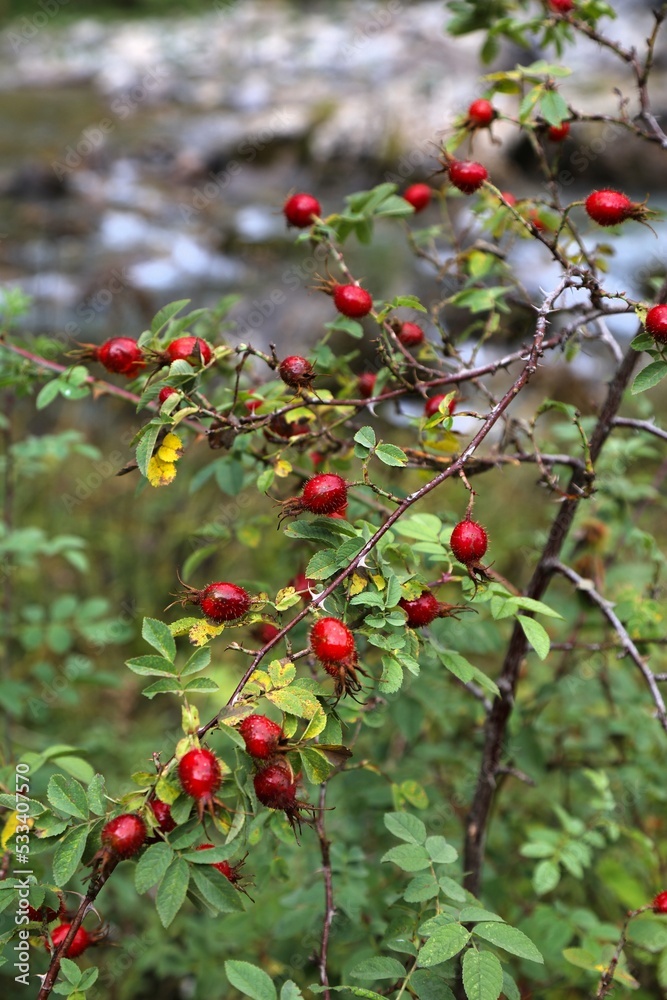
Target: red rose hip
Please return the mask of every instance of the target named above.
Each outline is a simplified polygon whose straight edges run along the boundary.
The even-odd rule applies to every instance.
[[[590,218],[600,225],[605,227],[617,225],[629,219],[642,220],[646,215],[646,209],[642,204],[633,202],[623,193],[608,188],[592,192],[585,201],[585,209]]]
[[[173,831],[176,827],[176,823],[171,815],[170,805],[157,798],[149,799],[148,804],[155,817],[158,822],[158,828],[161,832],[166,833]]]
[[[286,517],[297,516],[301,513],[307,512],[319,515],[331,515],[343,509],[347,502],[347,484],[341,476],[331,473],[320,473],[309,479],[304,486],[301,497],[294,497],[282,502],[281,520]]]
[[[132,813],[127,813],[111,819],[103,828],[101,834],[101,841],[103,845],[113,856],[124,859],[131,857],[139,851],[145,842],[147,833],[146,826],[143,820],[139,815]]]
[[[564,14],[568,13],[574,9],[575,4],[574,0],[548,0],[549,6],[551,10],[557,13]]]
[[[425,335],[423,329],[417,324],[408,321],[400,324],[395,328],[399,342],[405,347],[409,349],[419,346],[425,341]]]
[[[283,212],[288,223],[298,228],[305,228],[311,225],[313,221],[313,216],[321,217],[321,207],[319,201],[313,196],[304,192],[299,192],[288,198],[283,207]]]
[[[251,597],[245,589],[230,582],[219,581],[211,583],[201,590],[190,588],[182,597],[182,603],[192,603],[200,606],[205,616],[217,624],[236,620],[244,616],[248,611],[251,605]]]
[[[357,390],[360,398],[366,399],[372,397],[374,393],[377,377],[374,373],[368,372],[359,374],[357,381]]]
[[[186,794],[199,802],[206,804],[210,803],[214,794],[222,783],[222,774],[219,760],[213,752],[206,748],[195,748],[185,753],[178,763],[178,773],[181,786]]]
[[[562,142],[568,137],[570,130],[570,124],[566,120],[557,125],[552,125],[548,128],[547,135],[550,141],[555,142]]]
[[[477,99],[471,103],[468,109],[468,124],[474,128],[488,127],[493,121],[497,115],[497,113],[491,102],[485,99]]]
[[[244,740],[248,754],[254,758],[264,760],[273,756],[276,752],[283,737],[282,727],[264,715],[251,715],[242,720],[237,729]]]
[[[281,378],[289,387],[297,389],[309,387],[316,376],[313,367],[307,359],[299,356],[287,356],[280,364],[278,370]]]
[[[486,552],[488,543],[488,535],[480,523],[467,519],[458,523],[453,530],[450,540],[452,551],[457,560],[467,566],[475,566]]]
[[[95,940],[83,927],[79,927],[76,931],[73,938],[65,952],[66,957],[72,959],[80,956]],[[71,928],[71,923],[63,923],[55,927],[51,933],[51,938],[54,950],[63,942]]]
[[[648,310],[645,321],[645,327],[648,333],[658,342],[663,344],[667,344],[667,305],[660,304],[652,307]]]
[[[369,292],[356,284],[336,284],[333,289],[333,297],[334,303],[339,312],[350,318],[360,318],[367,315],[373,307],[373,301]]]
[[[654,913],[667,914],[667,891],[663,891],[656,895],[652,903]]]
[[[447,394],[439,394],[432,397],[427,400],[424,409],[424,413],[427,418],[434,416],[439,410],[441,402],[446,399]],[[447,408],[450,415],[454,412],[456,405],[456,399],[454,396],[450,401]]]
[[[432,194],[432,190],[427,184],[421,183],[416,183],[407,187],[402,196],[414,209],[415,213],[419,212],[426,208],[430,202]]]
[[[136,341],[127,337],[116,337],[106,341],[98,348],[94,349],[89,356],[98,361],[108,372],[125,375],[128,379],[135,377],[145,365],[143,352]]]
[[[448,165],[448,170],[450,179],[453,185],[464,194],[471,194],[479,190],[488,177],[488,172],[482,164],[474,161],[465,161],[451,160]]]
[[[168,386],[164,386],[160,391],[158,395],[158,399],[160,406],[171,396],[178,392],[175,388]]]
[[[185,336],[172,341],[165,350],[163,356],[166,363],[171,363],[177,360],[184,360],[193,365],[207,365],[212,359],[212,350],[209,344],[203,339],[192,336]]]
[[[417,628],[429,625],[437,618],[446,617],[457,617],[456,611],[468,610],[462,605],[452,605],[439,601],[431,591],[426,588],[418,598],[411,599],[401,598],[398,605],[407,613],[407,625],[411,628]]]

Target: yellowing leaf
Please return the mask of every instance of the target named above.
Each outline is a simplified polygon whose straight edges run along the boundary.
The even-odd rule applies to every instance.
[[[380,591],[384,590],[386,586],[386,582],[384,578],[380,575],[376,574],[375,575],[371,574],[371,578],[375,584],[376,588]]]
[[[276,475],[281,478],[284,478],[291,474],[292,470],[292,465],[288,461],[284,460],[278,460],[274,465],[274,471]]]
[[[157,456],[153,456],[150,460],[147,467],[147,477],[150,484],[155,487],[167,485],[172,482],[176,475],[176,468],[175,464],[162,462]]]
[[[12,812],[9,816],[4,826],[0,840],[3,849],[6,848],[7,844],[16,831],[19,824],[19,814],[16,812]]]
[[[359,574],[355,573],[352,576],[348,591],[350,596],[354,596],[362,592],[368,586],[368,581]]]
[[[189,640],[196,646],[204,646],[212,638],[222,633],[224,629],[224,625],[215,626],[205,621],[200,621],[189,629]]]
[[[428,439],[428,446],[433,450],[440,452],[451,454],[457,453],[460,449],[460,443],[457,435],[450,431],[446,431],[436,440]]]

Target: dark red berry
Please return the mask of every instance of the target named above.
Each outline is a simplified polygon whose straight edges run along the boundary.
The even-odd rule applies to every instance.
[[[255,791],[258,801],[269,808],[285,810],[288,814],[296,814],[297,808],[297,782],[289,765],[284,760],[271,764],[259,771],[254,777],[253,782]]]
[[[513,207],[516,205],[517,201],[516,197],[510,192],[501,192],[503,198],[508,205]]]
[[[143,845],[146,839],[147,832],[145,822],[139,815],[132,813],[127,813],[111,819],[103,828],[101,834],[101,842],[112,854],[120,858],[129,858],[136,854]]]
[[[357,381],[357,390],[360,397],[365,399],[373,396],[375,388],[375,384],[377,379],[377,375],[370,372],[366,372],[359,375]]]
[[[222,782],[222,774],[219,760],[213,752],[206,748],[194,748],[182,756],[178,764],[178,772],[181,785],[185,793],[194,799],[205,803],[209,803]]]
[[[221,623],[236,620],[246,614],[251,605],[251,597],[245,589],[232,583],[224,582],[214,582],[206,586],[203,590],[194,592],[189,598],[192,603],[199,604],[205,615],[216,623]]]
[[[243,719],[239,725],[238,730],[244,740],[248,754],[257,759],[267,759],[273,756],[276,752],[283,735],[282,727],[264,715],[252,715]]]
[[[313,216],[321,217],[321,207],[319,201],[311,195],[307,193],[300,192],[293,195],[286,201],[283,207],[283,212],[289,224],[299,228],[305,228],[311,225],[313,221]]]
[[[341,662],[353,656],[356,650],[354,637],[349,628],[341,621],[333,617],[326,617],[316,621],[311,629],[310,638],[311,647],[315,655],[322,663],[331,662]]]
[[[557,125],[553,125],[549,127],[547,133],[549,140],[556,142],[562,142],[568,137],[570,130],[570,126],[569,122],[565,121]]]
[[[108,372],[124,375],[129,378],[135,377],[145,365],[143,353],[137,342],[131,338],[125,337],[116,337],[108,340],[93,352],[94,357]]]
[[[630,218],[642,218],[645,213],[644,207],[640,204],[632,202],[625,194],[609,189],[604,189],[590,193],[585,202],[585,207],[589,217],[602,226],[611,226],[619,224]]]
[[[79,927],[75,933],[73,938],[65,952],[66,957],[72,959],[81,955],[90,945],[94,943],[94,939],[83,927]],[[51,933],[51,938],[54,950],[64,941],[71,927],[71,923],[63,923],[55,927]]]
[[[239,871],[243,865],[243,859],[237,865],[233,866],[226,860],[220,862],[212,863],[212,867],[216,869],[222,874],[231,882],[236,885],[240,880]],[[215,848],[215,845],[211,843],[204,843],[196,847],[197,851]]]
[[[245,407],[249,413],[253,413],[261,406],[263,401],[256,398],[252,397],[244,401]]]
[[[178,392],[175,388],[168,386],[164,386],[160,391],[158,396],[158,400],[161,406],[168,398]]]
[[[416,213],[421,211],[427,207],[430,202],[432,194],[432,190],[427,184],[421,183],[415,183],[407,188],[402,196],[408,203],[412,205]]]
[[[399,605],[407,614],[407,625],[412,628],[422,627],[428,625],[438,617],[439,611],[440,603],[431,591],[426,590],[417,598],[410,600],[403,598],[399,601]]]
[[[192,336],[185,336],[172,341],[165,350],[164,355],[168,364],[178,360],[184,360],[193,365],[205,365],[209,363],[212,357],[212,350],[209,344],[203,339]]]
[[[568,13],[574,9],[575,4],[574,0],[548,0],[549,6],[554,12],[562,14]]]
[[[359,318],[367,315],[373,307],[373,301],[369,292],[355,284],[338,284],[334,286],[333,295],[334,303],[339,312],[350,318]]]
[[[485,99],[477,99],[471,103],[468,109],[468,123],[474,127],[488,127],[493,121],[497,115],[497,113],[491,102]]]
[[[264,622],[256,625],[253,629],[253,634],[264,644],[265,644],[272,640],[280,631],[276,626],[270,623]]]
[[[652,307],[648,310],[645,321],[645,327],[648,333],[659,343],[667,343],[667,305],[660,304]]]
[[[458,523],[453,530],[450,540],[451,550],[458,561],[468,566],[477,564],[487,551],[488,539],[487,533],[480,523],[467,519]]]
[[[654,912],[662,914],[667,914],[667,891],[663,891],[655,896],[652,904]]]
[[[451,160],[448,165],[449,176],[452,184],[465,194],[472,194],[480,188],[488,177],[488,172],[482,164],[472,161],[463,161]]]
[[[313,367],[307,359],[299,356],[289,356],[280,363],[278,370],[281,378],[288,386],[296,389],[309,387],[315,377],[315,373]]]
[[[419,346],[424,342],[425,336],[423,329],[417,324],[410,322],[402,322],[397,332],[398,339],[403,346],[409,349]]]
[[[331,473],[322,473],[311,478],[305,484],[300,501],[304,509],[314,514],[331,514],[338,511],[347,504],[347,484],[341,476]]]
[[[149,799],[149,805],[158,822],[158,828],[161,832],[166,833],[173,831],[176,827],[176,823],[171,815],[170,805],[157,798]]]
[[[424,410],[425,415],[428,419],[439,412],[440,403],[445,399],[447,394],[439,394],[429,398],[426,402]],[[447,408],[450,415],[453,413],[456,406],[456,398],[452,397]]]

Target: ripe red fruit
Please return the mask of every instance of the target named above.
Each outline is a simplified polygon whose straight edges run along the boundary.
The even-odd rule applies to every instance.
[[[356,284],[335,284],[333,291],[333,297],[334,303],[339,312],[350,318],[360,318],[367,315],[373,307],[373,301],[369,292]]]
[[[660,304],[655,306],[648,310],[645,321],[645,327],[648,333],[659,343],[667,343],[667,305]]]
[[[611,226],[619,224],[628,219],[643,219],[647,212],[642,204],[633,202],[624,194],[608,188],[590,193],[585,202],[585,208],[590,218],[602,226]]]
[[[574,9],[575,4],[574,0],[548,0],[550,8],[556,13],[565,14]]]
[[[244,740],[248,754],[257,759],[268,759],[275,754],[283,737],[282,727],[264,715],[252,715],[243,719],[239,725],[238,730]]]
[[[307,193],[299,192],[288,198],[283,207],[283,212],[289,224],[299,228],[305,228],[311,225],[313,221],[313,216],[321,216],[321,207],[319,201],[313,196]]]
[[[663,914],[667,914],[667,891],[663,891],[655,896],[652,904],[654,912]]]
[[[429,418],[439,412],[440,403],[445,399],[447,394],[439,394],[428,399],[425,405],[424,412],[426,417]],[[448,405],[448,412],[451,416],[456,406],[456,398],[453,396]]]
[[[168,398],[178,391],[174,388],[169,386],[164,386],[160,391],[158,395],[158,400],[160,405],[164,403],[166,400]]]
[[[310,386],[315,377],[314,369],[308,360],[299,356],[287,356],[280,364],[278,369],[281,379],[289,386],[296,389]]]
[[[480,523],[467,519],[458,523],[453,530],[450,540],[450,545],[456,559],[467,566],[475,566],[484,555],[487,549],[488,541],[487,533]]]
[[[94,943],[94,939],[83,927],[79,927],[75,933],[73,938],[65,952],[66,957],[72,959],[81,955],[90,945]],[[63,942],[71,927],[71,923],[63,923],[55,927],[51,933],[51,938],[54,950]]]
[[[478,190],[488,178],[488,172],[482,164],[474,161],[463,161],[451,160],[448,165],[449,176],[452,184],[465,194],[471,194]]]
[[[432,623],[438,617],[457,617],[455,612],[461,610],[468,610],[463,606],[440,602],[430,590],[426,589],[417,598],[409,600],[402,597],[398,604],[407,614],[407,625],[412,628],[423,627]]]
[[[491,102],[485,99],[477,99],[471,103],[468,109],[468,123],[474,127],[488,127],[496,117],[497,113]]]
[[[136,341],[128,337],[116,337],[108,340],[99,347],[93,350],[92,357],[100,363],[108,372],[124,375],[129,378],[135,377],[145,365],[143,352]]]
[[[199,592],[195,590],[185,595],[184,600],[200,606],[206,616],[217,624],[236,620],[246,614],[251,605],[251,597],[245,589],[232,583],[224,582],[212,582]]]
[[[213,752],[206,748],[193,748],[185,753],[178,763],[178,773],[181,785],[185,793],[199,802],[202,806],[210,804],[214,795],[222,781],[222,774],[219,760]]]
[[[402,196],[408,203],[412,205],[416,213],[421,211],[427,207],[430,202],[432,194],[432,190],[427,184],[421,183],[415,183],[407,188]]]
[[[319,515],[331,515],[345,507],[347,502],[347,485],[344,479],[337,474],[329,473],[322,473],[316,475],[307,481],[300,497],[290,498],[282,503],[281,518],[292,516],[297,516],[304,511]]]
[[[212,350],[209,344],[203,339],[192,336],[185,336],[172,341],[165,350],[164,356],[167,363],[171,363],[177,360],[184,360],[193,365],[205,365],[209,363],[212,357]]]
[[[280,630],[274,625],[270,623],[260,623],[254,627],[253,632],[262,643],[262,644],[266,644],[278,634]]]
[[[149,805],[158,822],[158,828],[161,832],[166,833],[173,831],[176,827],[176,823],[171,815],[170,805],[157,798],[149,799]]]
[[[377,375],[370,372],[364,372],[359,375],[357,381],[357,390],[360,397],[365,399],[373,396],[375,388],[375,384],[377,379]]]
[[[362,689],[356,672],[365,673],[358,665],[356,647],[354,637],[349,628],[340,620],[332,617],[326,617],[316,621],[311,629],[310,638],[311,649],[327,673],[335,679],[335,692],[337,701],[345,693],[353,694]]]
[[[397,335],[398,339],[403,346],[407,348],[413,348],[422,344],[425,338],[424,330],[417,324],[410,322],[403,322],[397,330]]]
[[[262,400],[255,398],[250,398],[244,401],[244,405],[249,413],[254,413],[262,404]]]
[[[503,198],[508,205],[513,207],[517,204],[517,200],[515,196],[510,192],[501,192]]]
[[[243,859],[233,867],[227,860],[215,863],[212,863],[212,867],[218,870],[222,874],[231,882],[236,885],[240,880],[240,870],[244,863]],[[196,847],[197,851],[214,848],[216,846],[211,843],[204,843]]]
[[[566,120],[557,125],[553,125],[548,128],[547,135],[549,139],[554,142],[560,142],[565,140],[569,134],[570,130],[570,124]]]
[[[129,858],[136,854],[142,847],[146,839],[147,832],[145,822],[139,815],[132,813],[126,813],[112,819],[103,827],[101,834],[101,841],[105,848],[113,855],[119,858]]]
[[[283,810],[293,829],[300,825],[300,809],[313,809],[307,803],[297,800],[298,775],[296,778],[288,762],[281,760],[262,768],[253,778],[255,793],[259,802],[269,808]]]

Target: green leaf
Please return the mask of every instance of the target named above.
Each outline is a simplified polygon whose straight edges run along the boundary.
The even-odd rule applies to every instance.
[[[205,900],[218,911],[223,913],[244,911],[241,894],[223,874],[214,868],[195,865],[192,869],[192,878],[197,888]],[[209,852],[199,852],[203,854]]]
[[[182,859],[177,857],[172,860],[159,886],[156,899],[156,907],[162,925],[166,928],[170,925],[183,904],[186,897],[190,875],[190,869],[187,863]]]
[[[521,931],[504,923],[492,922],[484,922],[476,925],[473,932],[475,936],[490,942],[508,952],[521,958],[542,964],[544,960],[540,952],[527,935]]]
[[[439,894],[439,885],[430,872],[427,874],[417,875],[411,880],[403,894],[403,899],[408,902],[422,902],[433,898]]]
[[[473,905],[469,905],[462,908],[458,914],[458,918],[461,923],[473,923],[483,921],[491,921],[504,923],[503,919],[496,914],[481,907]]]
[[[151,700],[156,694],[165,693],[172,693],[181,691],[181,683],[176,679],[169,679],[165,678],[155,682],[142,690],[142,694]]]
[[[59,887],[64,886],[75,873],[84,853],[89,831],[87,826],[80,826],[70,830],[59,843],[54,853],[53,864],[53,875],[55,884]]]
[[[225,962],[225,972],[231,985],[252,1000],[276,1000],[277,992],[270,977],[261,969],[245,961],[229,960]]]
[[[394,812],[384,814],[384,823],[386,827],[392,834],[400,839],[412,844],[422,845],[426,839],[426,828],[423,822],[417,817],[407,812]]]
[[[403,681],[403,670],[399,662],[392,656],[383,656],[382,659],[383,672],[379,682],[379,688],[382,694],[389,694],[394,693],[401,688]]]
[[[558,884],[560,880],[560,870],[559,865],[550,860],[544,860],[537,865],[533,874],[532,881],[533,887],[537,895],[543,895],[553,890]]]
[[[104,815],[106,811],[105,786],[105,781],[104,776],[98,773],[94,775],[89,784],[87,790],[87,800],[90,811],[98,815]]]
[[[350,971],[350,975],[355,978],[360,978],[372,980],[383,979],[396,979],[405,977],[405,969],[401,962],[394,958],[377,956],[363,961],[357,965]]]
[[[52,762],[86,785],[94,778],[94,770],[87,761],[77,756],[72,755],[53,757]]]
[[[408,872],[417,871],[430,867],[430,859],[424,847],[420,845],[406,844],[392,848],[381,857],[381,862],[393,862],[403,870]]]
[[[458,853],[454,847],[447,843],[446,839],[441,836],[429,836],[424,843],[431,860],[435,863],[443,863],[447,864],[455,862],[458,857]]]
[[[641,393],[658,384],[667,374],[667,362],[659,360],[651,363],[639,372],[635,378],[631,390],[632,395]]]
[[[289,980],[282,984],[280,995],[280,1000],[302,1000],[303,996],[302,992],[292,980]]]
[[[69,983],[75,986],[78,986],[82,977],[82,973],[77,964],[70,959],[62,958],[61,961],[61,971]]]
[[[126,661],[126,664],[131,671],[141,676],[153,676],[174,677],[176,669],[171,661],[161,656],[153,655],[144,655]]]
[[[457,902],[464,902],[467,898],[467,892],[454,880],[447,876],[440,876],[438,882],[442,890],[445,894],[449,898]]]
[[[508,1000],[521,1000],[520,992],[516,983],[506,970],[503,970],[503,982],[502,991],[507,999]]]
[[[136,449],[136,456],[137,464],[141,473],[145,477],[147,474],[148,464],[153,453],[156,441],[161,429],[161,422],[147,424]]]
[[[544,660],[547,656],[550,650],[550,639],[548,634],[542,625],[534,619],[521,615],[516,616],[526,637],[540,659]]]
[[[366,448],[370,450],[376,445],[376,436],[373,428],[369,426],[364,426],[354,436],[354,441]]]
[[[333,767],[326,758],[323,753],[313,747],[311,748],[305,748],[299,751],[307,779],[314,784],[320,784],[327,780],[333,769]]]
[[[142,628],[142,637],[165,658],[171,662],[174,661],[176,654],[176,644],[169,627],[164,623],[158,620],[150,618],[144,618]]]
[[[155,336],[159,335],[173,317],[190,303],[190,299],[184,299],[169,303],[159,310],[152,321],[151,326],[151,333]]]
[[[433,972],[429,969],[416,969],[410,977],[410,986],[420,1000],[455,1000],[454,994],[439,975]]]
[[[460,923],[451,923],[436,930],[419,952],[418,961],[419,966],[429,968],[447,961],[462,951],[470,937],[470,933]]]
[[[211,692],[219,690],[219,686],[215,681],[210,678],[203,678],[195,678],[185,684],[184,691],[189,692]]]
[[[561,95],[555,90],[550,89],[545,91],[540,100],[540,109],[544,117],[549,125],[559,125],[561,122],[569,117],[569,110],[567,104]]]
[[[204,669],[209,665],[211,657],[211,650],[205,646],[196,650],[190,657],[180,672],[180,676],[183,677],[196,673]]]
[[[512,597],[508,600],[514,607],[518,607],[561,620],[563,616],[542,602],[523,596]]]
[[[135,888],[140,894],[145,892],[162,879],[174,856],[172,848],[163,841],[148,847],[138,860],[135,870]]]
[[[89,814],[88,803],[85,790],[81,784],[73,778],[60,774],[55,774],[50,778],[47,790],[47,797],[53,808],[66,815],[70,815],[83,820],[87,819]]]
[[[375,450],[375,454],[378,459],[388,466],[401,467],[407,463],[407,456],[400,448],[394,445],[384,443],[377,446]]]
[[[80,990],[82,993],[90,988],[97,980],[99,975],[99,971],[96,967],[85,969],[78,984]]]
[[[503,982],[503,976],[502,967],[497,957],[489,951],[479,952],[470,948],[463,957],[462,969],[464,989],[469,1000],[497,1000],[502,990]]]
[[[339,568],[339,563],[336,551],[332,549],[328,548],[316,552],[310,560],[306,569],[306,574],[307,578],[318,580],[322,580],[326,579],[335,573]]]
[[[44,385],[38,394],[35,403],[37,410],[45,409],[57,396],[60,392],[63,382],[59,377]]]

